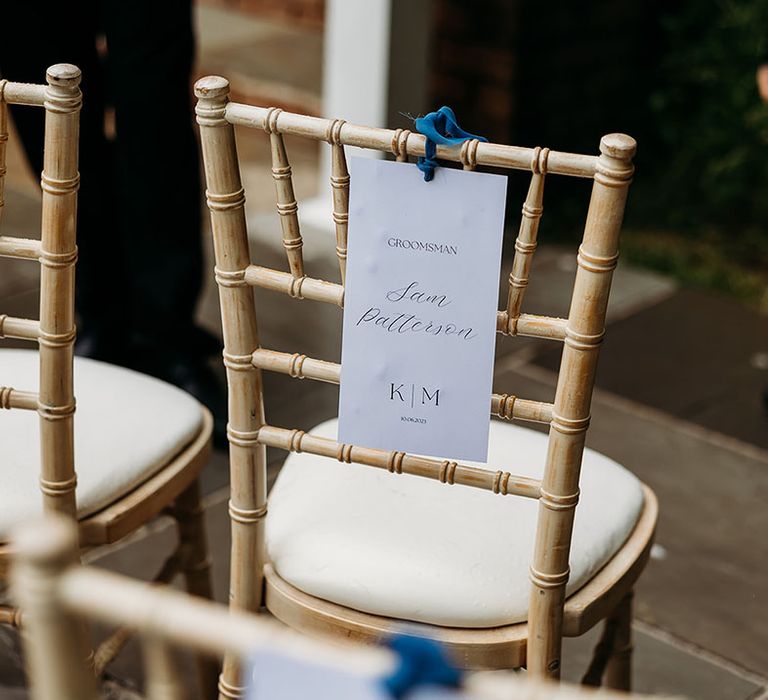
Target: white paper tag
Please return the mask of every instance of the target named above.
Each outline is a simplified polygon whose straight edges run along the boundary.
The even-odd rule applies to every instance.
[[[385,691],[378,678],[356,674],[275,653],[266,652],[255,655],[250,664],[245,670],[247,681],[247,700],[392,700],[391,696]],[[408,700],[470,700],[469,696],[459,690],[429,686],[415,688],[408,696]]]
[[[433,181],[427,183],[414,164],[352,158],[348,251],[345,293],[338,441],[359,446],[483,462],[487,460],[490,406],[506,188],[506,177],[437,167]]]

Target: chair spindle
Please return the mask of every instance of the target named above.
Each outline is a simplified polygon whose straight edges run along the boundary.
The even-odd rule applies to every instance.
[[[41,179],[42,195],[41,282],[40,322],[38,340],[40,348],[40,383],[38,413],[40,417],[42,473],[39,480],[45,509],[63,512],[75,518],[75,494],[76,480],[74,460],[73,418],[75,410],[73,387],[73,355],[75,335],[74,314],[74,266],[77,258],[76,239],[76,209],[79,184],[78,161],[79,112],[81,107],[80,69],[67,64],[59,64],[48,69],[44,108],[46,112],[44,167]]]
[[[583,386],[593,386],[599,347],[603,337],[609,289],[618,254],[618,238],[629,186],[633,172],[632,159],[636,146],[634,139],[619,133],[602,138],[583,242],[579,250],[577,271],[569,314],[551,425],[548,451],[541,491],[536,541],[530,574],[532,585],[529,617],[528,670],[536,678],[559,678],[565,588],[569,574],[568,564],[573,520],[579,493],[578,486],[585,436],[589,423],[591,391],[582,391]]]
[[[34,700],[98,700],[97,690],[85,621],[78,615],[66,609],[60,599],[58,587],[61,578],[68,569],[77,562],[79,556],[76,527],[69,525],[50,528],[23,526],[18,528],[13,537],[19,553],[12,570],[11,583],[14,600],[24,612],[24,632],[21,636],[30,677],[34,679]]]
[[[341,142],[341,130],[345,120],[339,119],[332,122],[329,128],[328,140],[331,145],[331,165],[332,171],[331,180],[333,195],[333,217],[336,234],[336,251],[339,261],[341,284],[344,285],[346,273],[347,245],[349,210],[349,194],[350,178],[345,156],[344,147]]]
[[[4,208],[4,192],[5,178],[7,170],[6,163],[6,154],[8,138],[8,113],[7,104],[5,100],[4,91],[7,81],[0,81],[0,222],[2,219],[2,215]]]
[[[272,173],[275,183],[277,202],[277,209],[280,219],[284,246],[288,260],[291,273],[294,277],[299,278],[304,276],[304,265],[302,251],[303,242],[301,236],[298,215],[298,206],[295,196],[292,179],[292,171],[288,158],[283,136],[278,130],[277,124],[279,116],[282,110],[274,108],[268,112],[264,121],[264,130],[269,134],[272,163]]]
[[[230,588],[230,600],[233,608],[259,612],[262,600],[264,520],[266,513],[266,447],[257,441],[258,431],[265,424],[260,371],[251,362],[252,353],[259,345],[252,291],[244,277],[250,261],[245,218],[244,197],[235,144],[234,127],[224,118],[229,96],[229,83],[224,78],[211,77],[199,80],[194,87],[198,100],[196,111],[200,131],[208,186],[207,201],[211,216],[216,264],[216,277],[221,302],[224,355],[229,391],[229,422],[227,432],[229,441],[231,494],[229,506],[232,537]],[[229,698],[244,697],[245,691],[240,685],[239,663],[233,655],[227,655],[219,682],[220,697]],[[278,190],[287,182],[292,199],[290,180],[277,180]]]
[[[509,289],[507,307],[508,334],[516,335],[524,295],[528,284],[533,255],[537,246],[537,237],[539,224],[543,210],[543,193],[549,149],[536,147],[531,163],[532,175],[527,196],[522,209],[522,217],[518,236],[515,242],[515,251],[512,268],[509,277]]]

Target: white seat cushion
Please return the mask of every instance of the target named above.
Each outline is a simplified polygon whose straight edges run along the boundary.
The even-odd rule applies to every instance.
[[[74,379],[77,408],[74,419],[75,457],[78,515],[82,517],[93,513],[115,501],[155,473],[195,437],[202,425],[202,408],[196,400],[181,390],[167,383],[131,370],[84,358],[75,358]],[[39,418],[35,411],[15,410],[0,412],[0,442],[2,453],[0,464],[0,535],[6,533],[13,525],[42,511],[42,498],[38,484],[40,467]],[[37,391],[39,382],[39,356],[36,351],[0,349],[0,384],[27,391]]]
[[[438,625],[477,628],[500,626],[526,620],[530,588],[528,572],[532,557],[538,505],[533,499],[501,495],[457,485],[451,486],[419,477],[393,474],[361,465],[343,464],[307,453],[291,454],[286,460],[270,496],[266,530],[268,554],[274,568],[283,579],[306,593],[364,612]],[[642,510],[643,494],[640,482],[616,462],[592,450],[586,450],[582,467],[580,503],[577,507],[570,561],[571,575],[567,590],[569,594],[579,589],[611,558],[630,534]],[[490,428],[489,465],[477,465],[541,479],[547,446],[546,434],[493,420]],[[319,424],[311,433],[337,439],[337,419]]]

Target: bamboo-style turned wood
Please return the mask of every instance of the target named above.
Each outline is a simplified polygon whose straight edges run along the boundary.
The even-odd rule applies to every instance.
[[[304,266],[302,252],[303,241],[301,236],[298,215],[298,206],[295,196],[292,179],[292,171],[288,159],[283,136],[277,129],[276,125],[278,117],[282,110],[274,108],[265,113],[263,128],[269,134],[272,163],[272,174],[275,184],[277,199],[277,209],[280,219],[284,246],[288,260],[291,273],[294,278],[304,277]]]
[[[460,151],[460,160],[463,166],[463,169],[470,171],[475,170],[477,166],[477,150],[478,146],[481,142],[477,139],[471,139],[462,143]]]
[[[141,637],[147,681],[145,693],[150,700],[177,700],[186,696],[186,687],[172,660],[172,647],[179,646],[219,657],[227,653],[243,661],[260,653],[279,654],[299,664],[303,662],[335,672],[359,674],[375,679],[391,674],[397,664],[393,654],[385,648],[365,646],[345,641],[329,645],[324,640],[306,637],[268,618],[230,611],[223,606],[95,568],[80,566],[71,561],[77,554],[76,531],[70,524],[57,521],[32,523],[13,539],[19,553],[13,570],[12,594],[32,611],[25,623],[24,643],[34,700],[95,700],[99,697],[92,673],[78,656],[85,643],[80,631],[88,620],[110,625],[133,626]],[[480,700],[499,700],[512,697],[522,700],[585,700],[594,694],[576,687],[531,684],[528,678],[512,675],[468,674],[463,683],[465,693]],[[610,700],[629,696],[602,691],[599,697]]]
[[[5,103],[32,106],[44,106],[46,95],[46,85],[20,83],[7,81],[2,81],[4,84],[2,88],[1,98]]]
[[[331,181],[333,196],[333,217],[336,234],[336,251],[340,268],[341,284],[345,285],[349,210],[349,191],[350,179],[343,145],[340,140],[340,132],[345,120],[334,120],[330,127],[327,140],[331,143]]]
[[[7,257],[21,259],[38,260],[41,252],[41,243],[38,239],[33,239],[5,236],[0,236],[0,257]],[[2,183],[0,182],[0,200],[2,197]],[[0,201],[0,209],[2,209],[2,201]],[[2,181],[2,174],[0,174],[0,181]]]
[[[530,314],[520,314],[515,325],[510,329],[507,310],[497,312],[497,332],[506,335],[514,335],[563,341],[565,337],[566,319]]]
[[[252,355],[252,363],[259,369],[278,372],[300,379],[309,379],[336,384],[340,384],[341,364],[315,359],[299,353],[292,354],[259,348]],[[493,394],[491,398],[491,413],[507,420],[515,419],[548,423],[552,417],[552,404],[524,399],[506,394]]]
[[[0,81],[0,222],[2,219],[2,215],[4,207],[4,193],[5,179],[7,170],[6,161],[6,156],[8,137],[8,114],[7,105],[4,99],[4,91],[7,81]],[[2,241],[3,237],[0,237],[0,255],[2,255]]]
[[[10,387],[6,387],[0,386],[0,408],[5,409],[10,409],[14,408],[28,410],[37,410],[38,406],[38,397],[37,393],[25,391],[16,390]]]
[[[33,319],[23,319],[0,314],[0,338],[10,338],[22,340],[38,341],[40,334],[40,322]]]
[[[394,130],[357,125],[345,121],[340,130],[339,137],[340,143],[344,145],[395,153],[396,157],[400,155],[417,157],[425,155],[425,138],[422,134],[408,132],[407,139],[401,139],[402,134]],[[490,166],[529,171],[535,149],[490,143],[478,142],[474,158],[475,166]],[[294,135],[321,141],[326,141],[328,130],[333,120],[281,111],[274,121],[274,126],[280,133]],[[597,157],[588,155],[549,151],[547,171],[552,174],[592,178],[596,171]],[[225,112],[226,119],[230,124],[254,128],[264,128],[265,120],[271,109],[236,103],[228,103]],[[461,148],[437,145],[437,158],[462,163]],[[403,144],[399,149],[392,144],[399,139]]]
[[[556,392],[541,497],[533,563],[529,572],[532,584],[529,614],[528,670],[535,677],[559,677],[565,589],[569,573],[568,564],[574,513],[578,498],[579,477],[586,431],[589,425],[591,397],[599,347],[603,337],[609,290],[618,255],[618,238],[629,185],[633,171],[631,160],[636,148],[635,141],[626,135],[614,134],[602,138],[584,236],[577,259],[578,264]]]
[[[407,162],[408,158],[408,140],[412,133],[410,130],[398,128],[393,132],[390,146],[392,152],[395,157],[397,162]]]
[[[506,308],[497,312],[497,332],[506,335],[530,336],[563,341],[565,345],[555,403],[548,404],[495,393],[491,398],[491,412],[502,417],[547,422],[551,425],[546,471],[541,483],[531,480],[516,482],[514,477],[472,467],[338,443],[298,431],[264,425],[262,410],[255,405],[250,429],[229,428],[230,444],[244,449],[262,444],[294,451],[305,451],[339,460],[540,499],[539,518],[531,575],[532,593],[529,626],[528,665],[533,677],[556,677],[559,672],[567,564],[574,510],[578,497],[578,478],[594,375],[596,352],[602,336],[610,277],[616,258],[616,241],[629,182],[634,141],[625,135],[613,135],[603,138],[599,157],[470,141],[457,148],[438,147],[436,157],[461,163],[468,171],[484,165],[533,171],[513,260]],[[224,170],[233,179],[237,168],[231,124],[267,130],[273,145],[273,168],[284,175],[287,164],[283,143],[275,134],[286,134],[330,142],[332,151],[332,172],[337,248],[347,232],[348,182],[343,146],[353,146],[392,152],[399,162],[424,154],[424,136],[401,130],[380,129],[227,102],[228,84],[222,78],[207,78],[198,83],[199,109],[214,237],[217,247],[232,233],[217,223],[223,202],[240,188],[239,178],[228,189],[218,184]],[[544,178],[548,174],[594,178],[594,186],[568,319],[522,313],[523,296],[529,279],[543,205]],[[247,285],[274,290],[298,299],[309,299],[344,306],[344,285],[275,270],[227,257],[227,268],[216,262],[225,330],[238,335],[239,350],[225,350],[225,364],[244,373],[253,368],[277,371],[296,377],[338,383],[340,365],[296,354],[278,353],[260,347],[255,332],[250,332],[250,307],[243,330],[234,321],[244,316],[232,306],[230,290]],[[311,630],[328,627],[342,633],[360,633],[368,622],[349,622],[356,613],[340,614],[318,599],[286,593],[266,600],[291,624]],[[600,581],[599,602],[587,601],[589,608],[606,616],[630,574],[616,574],[622,578]],[[646,525],[625,563],[635,576],[642,567],[651,531]],[[221,682],[222,697],[242,697],[230,666]],[[294,195],[278,192],[279,207]],[[275,577],[267,587],[273,592],[282,586]],[[380,621],[372,621],[366,634],[381,628]],[[218,134],[215,139],[209,116],[214,114]],[[252,586],[261,587],[261,567],[256,568],[258,579]],[[266,506],[257,510],[259,519],[266,515]],[[489,659],[495,654],[482,642]]]
[[[259,343],[252,291],[246,282],[244,272],[250,263],[244,208],[244,198],[237,157],[233,127],[224,119],[230,84],[222,78],[211,77],[198,81],[195,90],[198,100],[196,111],[200,131],[207,184],[207,200],[211,215],[217,281],[219,288],[229,400],[229,425],[231,498],[229,506],[232,540],[230,584],[230,598],[232,607],[257,612],[262,603],[264,547],[264,517],[266,513],[266,447],[252,439],[265,422],[260,371],[251,363],[251,354]],[[234,656],[227,656],[219,683],[220,697],[242,697],[244,692],[240,685],[239,661]]]
[[[333,440],[316,436],[297,429],[286,429],[264,424],[252,439],[260,443],[288,451],[310,453],[335,459],[341,462],[359,464],[386,470],[392,473],[413,475],[436,480],[450,485],[459,484],[490,491],[503,495],[517,495],[535,499],[539,498],[540,481],[536,479],[513,475],[505,471],[493,471],[461,464],[448,460],[443,461],[411,455],[403,452],[381,450],[340,443]]]
[[[26,670],[32,681],[34,700],[94,700],[98,698],[93,670],[87,666],[89,643],[83,618],[63,605],[59,595],[59,576],[77,561],[79,555],[76,526],[57,517],[46,523],[31,523],[27,526],[20,526],[12,539],[22,556],[16,558],[10,575],[14,601],[24,612],[24,634],[20,636],[24,645]]]
[[[254,265],[248,265],[244,271],[233,271],[228,274],[229,282],[244,280],[247,284],[289,295],[294,298],[318,301],[343,307],[344,287],[335,283],[307,276],[296,278],[289,273]],[[520,314],[514,329],[515,335],[557,340],[565,340],[566,319],[528,314]],[[497,331],[502,334],[510,334],[507,311],[499,310],[497,316]]]
[[[76,480],[73,443],[73,414],[76,406],[73,391],[74,287],[76,202],[79,179],[77,161],[81,96],[79,88],[80,70],[73,66],[61,63],[48,69],[46,86],[32,86],[0,81],[0,97],[10,103],[42,105],[46,111],[44,165],[41,178],[42,200],[42,240],[0,236],[0,256],[36,260],[41,264],[40,320],[22,319],[0,314],[0,336],[35,341],[39,344],[39,393],[0,386],[0,408],[35,410],[39,414],[41,462],[40,485],[45,511],[59,511],[74,520]],[[210,452],[212,417],[202,407],[199,433],[177,454],[159,468],[146,482],[79,522],[82,546],[97,546],[111,543],[132,532],[173,505],[180,532],[179,552],[189,592],[211,597],[206,549],[196,479]],[[69,659],[73,641],[62,636],[57,643],[43,646],[53,656]],[[208,696],[215,687],[216,670],[208,660],[200,660],[199,668],[207,680]],[[14,553],[7,544],[0,544],[0,576],[5,576],[7,563]],[[18,613],[4,612],[2,618],[13,623],[19,619]],[[71,697],[84,697],[82,688],[73,691]],[[107,658],[104,647],[98,657]]]
[[[323,280],[305,276],[296,278],[289,273],[254,265],[248,265],[245,270],[232,273],[242,277],[247,284],[279,292],[300,299],[307,299],[343,306],[344,286]]]
[[[543,210],[543,194],[549,149],[536,148],[531,162],[532,176],[527,196],[522,209],[522,216],[519,233],[515,242],[515,253],[508,283],[509,287],[507,307],[507,332],[513,335],[517,334],[517,326],[520,315],[525,290],[528,284],[533,255],[536,248],[539,224]]]
[[[48,69],[44,106],[46,111],[44,164],[41,180],[42,195],[41,286],[39,342],[40,350],[40,383],[38,411],[40,418],[42,470],[40,484],[46,510],[62,511],[74,518],[76,481],[74,461],[73,416],[75,409],[73,382],[73,352],[75,336],[74,313],[74,266],[77,258],[76,239],[76,204],[79,185],[78,161],[79,115],[81,105],[80,70],[73,66],[61,64]]]

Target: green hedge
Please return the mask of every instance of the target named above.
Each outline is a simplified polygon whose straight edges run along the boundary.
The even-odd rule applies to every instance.
[[[645,156],[641,161],[647,171],[640,181],[636,199],[643,205],[633,207],[635,220],[647,224],[655,223],[695,233],[709,227],[724,227],[738,235],[745,229],[763,229],[768,223],[768,107],[758,97],[754,74],[761,57],[768,51],[768,1],[737,0],[714,2],[687,0],[671,12],[661,13],[662,50],[657,69],[660,85],[649,95],[648,109],[651,126],[648,133],[653,164]]]

